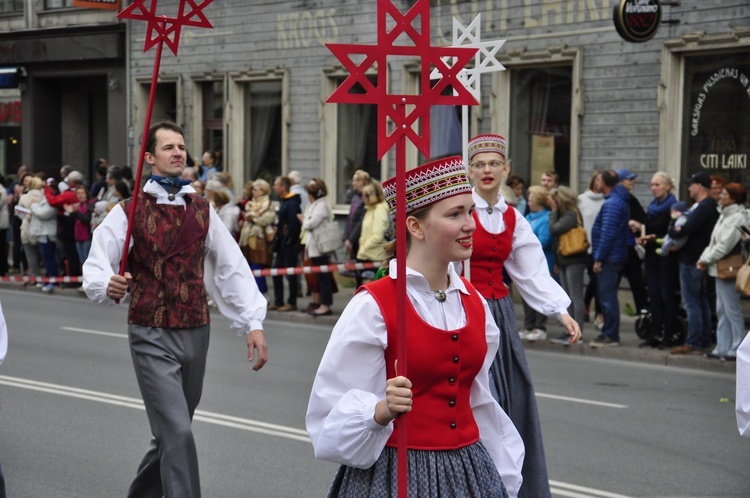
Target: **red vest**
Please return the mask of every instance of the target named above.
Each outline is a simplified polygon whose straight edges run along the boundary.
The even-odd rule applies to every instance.
[[[505,224],[505,230],[498,234],[489,233],[481,224],[475,210],[474,215],[476,223],[476,229],[473,235],[473,250],[470,260],[470,278],[473,285],[485,299],[490,300],[501,299],[508,296],[508,290],[503,281],[503,263],[509,256],[512,249],[512,242],[516,221],[516,213],[515,208],[509,206],[503,216]]]
[[[413,402],[412,409],[408,416],[408,448],[423,450],[448,450],[467,446],[479,440],[479,432],[470,404],[470,394],[472,383],[482,367],[487,350],[485,330],[485,313],[481,299],[469,282],[464,280],[470,295],[460,294],[467,318],[466,326],[457,330],[448,331],[435,328],[424,322],[407,298],[406,307],[408,330],[407,338],[408,376],[412,383]],[[364,286],[376,300],[384,317],[387,329],[388,345],[385,352],[386,378],[395,377],[394,363],[397,358],[398,329],[396,312],[398,299],[395,279],[386,277]],[[397,429],[400,419],[396,419],[393,424],[396,428],[386,444],[394,448],[397,444]]]
[[[149,327],[177,329],[199,327],[210,323],[204,280],[204,248],[209,222],[209,202],[198,196],[190,194],[185,196],[186,206],[165,204],[158,204],[153,196],[144,194],[139,196],[132,232],[133,246],[129,253],[128,266],[133,278],[128,323]],[[131,201],[125,201],[124,206],[127,213]]]

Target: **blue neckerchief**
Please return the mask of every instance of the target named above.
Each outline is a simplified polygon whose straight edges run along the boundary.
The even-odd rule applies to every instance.
[[[669,209],[677,201],[674,195],[670,193],[661,203],[658,199],[654,199],[649,205],[647,209],[647,215],[648,219],[652,220],[657,218],[660,214]]]
[[[160,185],[166,190],[170,187],[175,187],[180,190],[182,186],[186,186],[191,184],[191,180],[185,180],[180,177],[161,177],[152,173],[150,179]]]

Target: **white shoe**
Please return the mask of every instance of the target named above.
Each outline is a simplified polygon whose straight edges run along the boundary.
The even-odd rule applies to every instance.
[[[528,329],[524,329],[526,330],[520,330],[519,333],[519,337],[523,340],[529,339],[528,338],[528,337],[532,332],[532,330]]]
[[[526,340],[531,341],[547,340],[547,332],[543,330],[539,329],[535,329],[528,334],[527,333]]]

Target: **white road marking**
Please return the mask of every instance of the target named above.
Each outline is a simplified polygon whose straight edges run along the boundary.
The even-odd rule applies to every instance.
[[[134,409],[144,410],[143,402],[139,399],[83,389],[19,378],[0,375],[0,384],[18,388],[59,395]],[[310,439],[305,430],[212,412],[196,410],[193,419],[211,424],[274,436],[309,443]],[[557,481],[550,480],[551,489],[554,496],[562,496],[576,498],[629,498],[625,496]],[[589,402],[570,398],[569,400],[580,402]],[[589,403],[599,404],[597,401]],[[546,398],[550,395],[541,395]],[[614,405],[621,408],[623,405]]]
[[[0,375],[0,384],[14,387],[59,395],[136,409],[144,410],[143,402],[139,399],[59,385]],[[254,432],[310,443],[310,439],[305,430],[273,424],[201,410],[195,410],[194,419],[207,423]]]
[[[611,408],[625,409],[630,407],[627,405],[617,404],[584,399],[548,394],[536,392],[536,396],[539,397],[558,400],[600,406]]]
[[[64,330],[83,333],[95,335],[100,335],[109,337],[122,338],[127,339],[129,335],[125,334],[106,332],[88,329],[85,329],[73,327],[61,327],[62,330]]]
[[[590,498],[594,497],[611,498],[631,498],[627,496],[608,492],[558,481],[550,480],[551,491],[553,495],[580,498]],[[556,488],[566,488],[564,489],[554,489]]]

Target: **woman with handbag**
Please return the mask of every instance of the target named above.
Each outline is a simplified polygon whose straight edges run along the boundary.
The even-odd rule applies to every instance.
[[[735,361],[738,349],[745,335],[744,319],[739,295],[735,289],[735,274],[723,275],[722,264],[730,258],[737,261],[734,265],[735,269],[742,265],[742,253],[736,249],[741,247],[740,243],[742,234],[740,227],[750,225],[750,213],[744,206],[748,196],[745,189],[740,183],[729,183],[724,186],[719,198],[720,216],[712,232],[709,245],[700,256],[696,265],[699,270],[708,270],[709,275],[716,277],[717,344],[713,351],[705,355],[710,358],[720,358],[726,361]]]
[[[276,214],[269,196],[270,192],[270,185],[266,180],[258,179],[252,183],[251,193],[252,198],[245,203],[244,210],[242,214],[244,222],[240,234],[239,245],[252,270],[270,268],[273,254],[272,245],[275,235],[274,223]],[[261,293],[265,294],[268,289],[265,277],[254,277]]]
[[[314,266],[326,265],[330,263],[330,254],[336,252],[329,247],[324,247],[324,243],[328,243],[327,238],[324,242],[322,231],[331,227],[324,227],[328,224],[335,223],[331,219],[331,211],[325,200],[327,189],[325,182],[319,178],[314,178],[305,186],[310,202],[305,214],[298,214],[303,230],[307,231],[307,241],[305,245],[305,257],[309,258]],[[316,301],[316,296],[312,296],[314,302],[320,302],[320,306],[307,312],[314,317],[332,314],[331,307],[333,300],[333,282],[332,275],[327,272],[319,272],[318,277],[318,282],[320,293],[320,301]],[[339,233],[337,239],[343,246],[343,241]]]
[[[561,285],[572,301],[572,310],[571,315],[579,324],[583,324],[585,315],[584,302],[584,275],[589,259],[587,251],[589,245],[581,217],[577,207],[578,199],[575,193],[569,187],[561,186],[549,196],[548,203],[550,207],[549,222],[549,229],[554,239],[555,255],[555,263],[559,270]],[[557,337],[550,340],[552,342],[566,345],[570,344],[568,334],[564,333]]]

